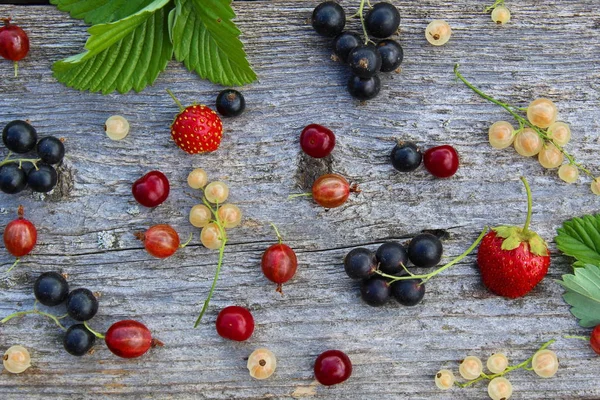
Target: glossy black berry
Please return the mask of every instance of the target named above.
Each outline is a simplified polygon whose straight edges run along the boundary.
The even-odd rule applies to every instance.
[[[409,259],[415,266],[428,268],[436,265],[440,262],[443,251],[442,241],[434,235],[429,233],[424,233],[416,236],[410,241],[408,248],[408,255]]]
[[[380,55],[375,46],[370,44],[368,45],[362,45],[357,47],[350,51],[347,61],[353,74],[361,78],[368,78],[372,77],[379,72],[382,60]]]
[[[348,56],[351,51],[362,44],[360,36],[352,32],[345,31],[336,36],[333,42],[333,49],[334,53],[342,62],[346,63],[348,60]]]
[[[327,1],[320,4],[314,9],[311,20],[313,28],[321,35],[331,37],[335,36],[342,32],[346,21],[345,13],[342,7],[334,1]]]
[[[392,283],[391,288],[392,294],[399,303],[406,306],[412,306],[416,305],[421,302],[424,296],[425,292],[425,286],[420,279],[411,279],[409,280],[402,280]]]
[[[38,192],[48,192],[53,189],[56,185],[58,177],[55,169],[51,166],[47,164],[38,164],[38,169],[34,168],[30,170],[28,175],[27,182],[33,191]]]
[[[376,47],[382,59],[380,71],[383,72],[390,72],[395,70],[399,67],[402,62],[403,58],[403,50],[399,43],[390,39],[386,39],[379,42]]]
[[[79,288],[70,292],[68,296],[67,295],[66,306],[67,312],[72,319],[79,321],[86,321],[94,317],[98,310],[98,301],[92,292],[85,288]]]
[[[359,100],[368,100],[376,97],[379,92],[381,88],[381,83],[379,77],[376,75],[370,78],[364,79],[354,75],[352,75],[348,82],[348,90],[351,95],[355,98]]]
[[[246,103],[243,95],[239,91],[232,89],[225,89],[218,94],[216,101],[216,106],[217,110],[222,116],[227,117],[234,117],[240,115],[245,109]]]
[[[377,268],[377,262],[375,258],[375,254],[371,251],[365,248],[355,248],[347,254],[344,260],[344,267],[348,276],[353,279],[365,279],[372,276]]]
[[[0,167],[0,190],[5,193],[9,194],[13,194],[17,193],[21,191],[26,187],[27,183],[27,177],[26,173],[23,168],[19,167],[18,163],[10,163]]]
[[[12,152],[21,154],[29,152],[35,147],[37,140],[37,131],[28,123],[21,120],[15,120],[8,123],[3,129],[2,138],[4,145]]]
[[[83,324],[75,324],[68,328],[63,339],[63,344],[66,351],[70,354],[76,356],[83,356],[93,347],[96,338],[94,334],[89,331]]]
[[[382,306],[389,300],[391,292],[390,284],[383,278],[375,277],[370,279],[362,281],[360,290],[362,299],[368,304],[372,306]]]
[[[418,168],[422,161],[422,154],[416,144],[409,142],[398,142],[393,149],[390,156],[393,167],[400,172],[411,172]]]
[[[400,22],[400,15],[396,7],[389,3],[381,2],[374,5],[369,11],[365,17],[365,26],[368,33],[372,36],[378,38],[386,38],[397,32]]]
[[[397,242],[386,242],[379,246],[376,252],[376,258],[379,264],[379,268],[383,273],[394,275],[404,272],[403,264],[406,268],[408,261],[408,257],[407,252],[404,246]]]
[[[69,292],[67,282],[63,276],[55,272],[47,272],[40,275],[36,280],[34,284],[34,297],[42,304],[48,306],[55,306],[60,304],[65,301]]]
[[[36,151],[39,158],[41,158],[43,162],[50,164],[57,164],[62,161],[65,153],[64,145],[61,140],[55,137],[51,136],[47,136],[39,140],[36,147]]]

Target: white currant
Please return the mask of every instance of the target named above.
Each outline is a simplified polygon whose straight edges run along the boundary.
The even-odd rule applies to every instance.
[[[490,356],[487,361],[486,365],[489,371],[493,373],[501,373],[505,371],[508,366],[509,362],[508,358],[502,353],[495,353]]]
[[[191,224],[195,227],[202,228],[209,224],[212,219],[212,213],[210,209],[206,205],[202,204],[199,204],[192,207],[189,214],[189,220]]]
[[[527,109],[527,117],[530,123],[540,128],[547,128],[555,122],[557,117],[557,109],[555,105],[551,100],[544,98],[538,98],[530,103]]]
[[[25,347],[18,345],[14,345],[9,348],[4,354],[3,359],[3,364],[5,369],[9,372],[17,374],[23,372],[31,366],[30,355],[28,351]]]
[[[125,138],[128,134],[130,129],[129,122],[123,117],[119,115],[113,115],[106,120],[104,127],[106,133],[108,137],[112,140],[121,140]]]
[[[219,207],[217,213],[220,221],[223,225],[223,227],[228,229],[236,227],[240,225],[242,217],[242,213],[238,206],[228,203]]]
[[[503,25],[509,22],[511,17],[511,13],[509,9],[505,6],[504,5],[500,5],[500,6],[495,7],[493,11],[491,13],[491,17],[492,21],[500,25]]]
[[[276,368],[276,358],[274,354],[269,350],[265,348],[259,348],[252,352],[248,359],[247,366],[250,374],[253,378],[261,380],[270,377],[274,372]]]
[[[442,20],[432,20],[426,28],[425,33],[426,38],[429,43],[436,46],[441,46],[448,42],[451,36],[452,32],[450,25],[446,21]]]
[[[509,147],[513,143],[514,139],[514,128],[509,122],[505,121],[497,121],[489,128],[488,135],[490,145],[495,148],[499,149],[503,149]]]
[[[200,238],[202,243],[206,248],[214,250],[220,248],[223,244],[223,240],[220,229],[216,223],[210,223],[202,228]]]
[[[459,367],[459,373],[464,379],[471,380],[475,379],[479,377],[483,371],[483,366],[481,361],[478,357],[474,356],[467,356],[461,363]]]
[[[554,143],[560,146],[564,146],[570,141],[571,137],[571,130],[568,124],[564,122],[557,121],[552,124],[548,127],[547,132],[548,137],[552,139]]]
[[[219,181],[215,181],[210,183],[205,187],[204,191],[204,195],[207,200],[212,203],[219,204],[224,203],[227,199],[229,194],[229,190],[228,186],[224,183]]]
[[[438,388],[444,390],[451,389],[455,382],[455,377],[454,373],[450,370],[446,369],[442,369],[436,373],[435,378],[435,383]]]
[[[513,144],[516,151],[521,155],[527,157],[533,156],[539,153],[542,148],[543,144],[543,140],[539,136],[536,131],[530,128],[525,128],[516,135],[515,139]]]
[[[207,185],[208,180],[208,176],[205,170],[201,168],[196,168],[189,173],[187,180],[189,186],[194,189],[200,189]]]
[[[564,161],[564,156],[562,152],[553,144],[548,142],[544,144],[538,155],[538,160],[541,165],[545,168],[550,169],[559,167]]]
[[[535,373],[539,376],[544,378],[548,378],[553,377],[556,373],[558,369],[559,365],[558,359],[556,353],[551,350],[545,349],[539,351],[535,353],[532,359],[532,367]]]
[[[503,377],[496,377],[489,382],[488,387],[488,394],[492,400],[508,400],[512,394],[513,389],[512,385],[509,380]]]
[[[593,180],[592,181],[591,186],[591,190],[594,194],[599,195],[600,195],[600,177],[598,177]]]

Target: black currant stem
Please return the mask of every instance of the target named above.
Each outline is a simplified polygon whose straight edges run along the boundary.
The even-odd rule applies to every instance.
[[[390,279],[390,284],[400,280],[404,280],[421,279],[423,285],[427,282],[432,278],[442,272],[454,265],[463,259],[474,250],[481,241],[487,232],[489,228],[485,227],[478,237],[468,249],[460,255],[451,261],[439,268],[432,272],[428,274],[424,274],[420,275],[412,274],[408,276],[400,276],[400,277],[384,273],[378,270],[374,271],[381,276]]]
[[[279,232],[275,224],[271,222],[270,223],[270,224],[274,229],[276,233],[279,243],[280,245],[283,242],[282,237]]]
[[[525,223],[523,229],[523,233],[528,233],[528,229],[531,221],[532,213],[532,195],[530,187],[527,180],[524,176],[521,176],[520,178],[524,185],[526,190],[527,198],[527,215]]]
[[[20,261],[20,258],[16,258],[15,262],[12,265],[6,272],[6,274],[10,273],[12,269],[14,269]]]
[[[174,101],[178,106],[180,110],[180,112],[184,111],[185,108],[181,103],[169,89],[166,89],[167,92]]]
[[[569,339],[577,339],[587,341],[589,342],[591,337],[585,336],[567,335],[562,337]]]
[[[5,159],[0,162],[0,167],[7,164],[12,163],[19,163],[20,168],[23,162],[28,162],[34,165],[35,168],[38,169],[37,165],[37,161],[38,162],[42,160],[40,158],[36,159],[11,159],[10,157],[13,153],[9,153]]]
[[[484,13],[489,13],[499,6],[504,5],[505,0],[497,0],[490,6],[489,6],[484,9]]]
[[[364,16],[363,13],[366,0],[361,0],[358,12],[360,19],[363,31],[364,37],[365,35],[365,45],[369,43],[370,40],[367,32],[364,20]],[[369,2],[369,6],[370,8],[370,4]]]
[[[470,386],[476,383],[485,379],[491,380],[497,377],[500,377],[514,370],[519,369],[532,370],[532,368],[527,366],[532,362],[535,353],[531,357],[517,365],[507,367],[503,372],[489,375],[482,373],[481,376],[471,381],[465,383],[461,383],[455,382],[456,385],[463,388]],[[536,352],[536,353],[547,348],[557,340],[551,339],[543,344]]]
[[[84,321],[83,323],[87,330],[89,331],[97,337],[101,339],[105,339],[105,336],[98,332],[97,332],[90,327],[87,322],[88,321]]]
[[[34,304],[34,309],[32,310],[16,312],[0,320],[0,323],[4,324],[10,320],[15,317],[21,316],[29,314],[36,314],[44,316],[49,318],[54,321],[57,326],[64,331],[67,329],[60,323],[59,319],[65,318],[63,317],[58,317],[54,315],[37,310]]]

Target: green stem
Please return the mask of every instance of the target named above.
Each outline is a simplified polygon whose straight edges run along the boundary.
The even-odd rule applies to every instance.
[[[29,162],[33,164],[36,168],[37,170],[37,162],[41,161],[41,159],[11,159],[10,157],[12,153],[9,153],[5,159],[0,162],[0,167],[7,164],[12,163],[19,163],[19,167],[24,162]]]
[[[98,332],[97,332],[91,328],[90,327],[87,322],[88,321],[84,321],[84,323],[83,323],[86,328],[87,329],[93,334],[97,337],[101,339],[105,339],[105,336]]]
[[[532,215],[532,195],[530,187],[527,180],[524,176],[519,177],[525,186],[526,191],[527,195],[527,215],[525,223],[523,229],[523,233],[526,234],[528,233],[528,227],[529,227]]]
[[[12,319],[12,318],[29,314],[36,314],[44,316],[49,318],[54,321],[56,325],[64,331],[66,331],[66,328],[60,323],[59,319],[63,317],[57,317],[51,314],[40,311],[34,308],[33,310],[24,311],[16,312],[0,320],[0,323],[4,324],[5,323]]]
[[[421,279],[423,284],[430,280],[430,279],[454,265],[466,257],[470,253],[474,250],[481,241],[487,232],[489,228],[485,227],[473,244],[464,252],[453,260],[432,272],[428,274],[403,276],[397,277],[399,276],[389,275],[378,270],[374,271],[381,276],[390,279],[390,284],[401,280]]]
[[[504,5],[505,0],[496,0],[492,5],[487,7],[484,9],[484,13],[489,13],[491,12],[496,8],[502,5]]]
[[[6,272],[6,274],[10,273],[11,270],[16,267],[20,260],[20,258],[16,258],[15,262],[12,265]]]
[[[174,101],[178,106],[180,110],[180,112],[184,111],[185,108],[181,103],[169,89],[166,89],[167,92]]]
[[[187,246],[191,241],[193,238],[193,233],[190,233],[189,238],[185,243],[179,245],[179,248],[183,248]]]
[[[369,43],[369,37],[366,28],[364,20],[364,15],[363,15],[365,3],[366,0],[361,0],[361,1],[358,12],[360,19],[363,31],[364,37],[365,35],[365,45]]]
[[[16,61],[14,61],[14,77],[17,78],[18,76],[18,62]]]
[[[279,232],[275,224],[271,222],[270,223],[270,224],[274,229],[276,233],[279,243],[280,244],[282,244],[282,237]]]
[[[590,341],[590,337],[586,336],[579,336],[567,335],[562,337],[569,339],[577,339],[587,341],[589,342]]]
[[[288,196],[288,200],[289,200],[300,197],[311,197],[312,195],[312,193],[298,193],[296,194],[292,194]]]

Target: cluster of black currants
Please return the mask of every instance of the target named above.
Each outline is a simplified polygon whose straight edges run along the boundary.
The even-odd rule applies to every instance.
[[[425,282],[431,276],[425,275],[416,275],[409,270],[415,267],[422,268],[430,268],[435,266],[440,262],[443,251],[442,243],[438,237],[430,233],[423,233],[414,237],[406,247],[399,243],[392,241],[383,243],[375,252],[365,248],[355,248],[348,253],[344,260],[344,266],[346,273],[351,279],[362,279],[360,291],[362,299],[371,306],[383,306],[392,296],[401,304],[407,306],[414,306],[421,302],[425,293]]]
[[[52,166],[61,162],[65,153],[65,149],[61,140],[52,136],[47,136],[39,140],[35,128],[26,121],[14,120],[6,125],[2,132],[2,141],[10,153],[0,162],[0,191],[9,194],[14,194],[24,190],[27,185],[35,192],[49,192],[56,186],[58,178],[56,169]],[[35,150],[38,158],[12,158],[13,153],[24,154]]]
[[[398,42],[388,38],[398,32],[400,22],[400,14],[396,7],[386,2],[377,3],[370,8],[363,18],[363,10],[366,0],[362,0],[359,11],[356,16],[360,17],[365,37],[364,42],[358,34],[344,30],[346,22],[346,16],[343,8],[337,3],[333,1],[327,1],[320,4],[314,9],[312,16],[312,25],[316,32],[326,37],[335,37],[333,43],[333,50],[336,57],[350,67],[352,74],[348,82],[348,91],[354,97],[360,100],[368,100],[376,97],[382,87],[378,72],[389,72],[397,70],[403,59],[403,49]],[[369,39],[368,35],[381,40],[376,43]]]

